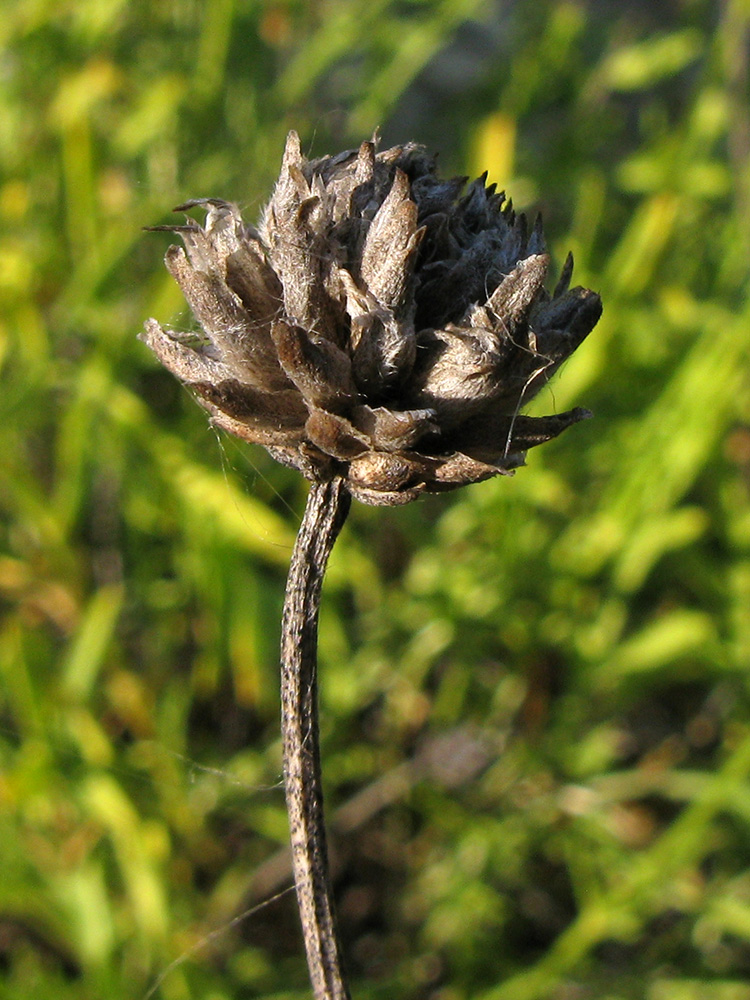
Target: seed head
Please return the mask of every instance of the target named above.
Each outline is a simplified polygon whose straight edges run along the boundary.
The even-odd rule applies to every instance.
[[[217,426],[266,449],[316,483],[341,475],[353,496],[368,504],[391,505],[504,474],[523,464],[526,450],[550,439],[589,413],[579,408],[553,416],[531,417],[519,413],[593,328],[602,312],[599,295],[580,287],[568,289],[573,263],[570,254],[552,295],[543,287],[549,266],[539,219],[529,234],[525,221],[482,175],[464,190],[467,178],[439,179],[433,158],[420,146],[408,143],[378,153],[372,141],[335,156],[306,160],[295,132],[288,137],[279,179],[257,229],[244,224],[237,206],[214,198],[191,201],[174,210],[206,209],[206,222],[153,228],[179,232],[185,247],[170,246],[165,264],[181,288],[203,332],[193,335],[166,330],[150,319],[142,338],[165,366],[194,392]]]

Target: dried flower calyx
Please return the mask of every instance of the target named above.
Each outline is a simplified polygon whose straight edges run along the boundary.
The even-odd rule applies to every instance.
[[[546,417],[522,416],[520,411],[594,327],[602,311],[599,295],[582,288],[568,288],[573,265],[570,255],[552,295],[543,288],[549,265],[539,221],[529,234],[525,221],[481,176],[462,194],[467,179],[440,180],[433,159],[420,146],[409,144],[378,152],[370,141],[353,151],[309,161],[301,154],[298,136],[290,132],[278,182],[257,230],[244,224],[235,205],[215,199],[188,202],[176,211],[205,208],[207,221],[163,228],[179,233],[186,249],[170,246],[165,263],[183,291],[204,334],[190,335],[169,331],[149,319],[143,338],[163,364],[195,392],[217,426],[266,447],[275,458],[296,468],[313,482],[343,476],[352,495],[369,504],[404,504],[425,491],[438,492],[510,472],[524,462],[525,450],[552,438],[589,413],[581,409]]]

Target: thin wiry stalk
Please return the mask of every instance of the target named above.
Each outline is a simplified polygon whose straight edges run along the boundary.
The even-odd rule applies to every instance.
[[[337,933],[327,855],[320,762],[317,696],[317,629],[322,581],[331,550],[348,513],[351,499],[342,479],[335,478],[327,483],[312,484],[290,563],[282,622],[281,655],[281,688],[284,777],[292,850],[293,868],[308,964],[315,1000],[348,1000],[350,995],[342,969],[341,950]]]

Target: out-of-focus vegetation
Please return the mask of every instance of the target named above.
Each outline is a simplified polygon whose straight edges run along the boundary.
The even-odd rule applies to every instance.
[[[557,267],[572,247],[579,281],[603,293],[604,319],[540,402],[543,409],[590,405],[597,417],[534,453],[519,475],[391,511],[356,507],[332,561],[322,622],[321,669],[324,757],[340,913],[355,997],[449,1000],[743,1000],[750,995],[750,300],[750,142],[748,0],[631,3],[447,0],[281,1],[16,0],[2,5],[0,109],[0,455],[0,995],[11,1000],[231,1000],[309,995],[293,895],[236,918],[289,886],[278,730],[277,636],[284,577],[305,488],[298,476],[209,429],[205,414],[135,339],[145,317],[184,323],[182,296],[161,265],[167,239],[141,232],[186,198],[213,195],[239,200],[250,218],[266,197],[290,126],[315,155],[356,144],[381,124],[386,142],[416,138],[439,148],[444,173],[489,171],[523,209],[542,210]]]

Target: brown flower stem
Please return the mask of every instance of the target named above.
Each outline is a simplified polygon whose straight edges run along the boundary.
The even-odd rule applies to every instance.
[[[293,868],[309,971],[315,1000],[348,1000],[350,995],[342,971],[341,951],[336,926],[326,844],[320,760],[317,694],[317,634],[321,587],[328,558],[349,510],[351,498],[341,478],[336,478],[328,482],[312,484],[290,563],[282,622],[281,655],[281,692],[284,781],[290,828]]]

